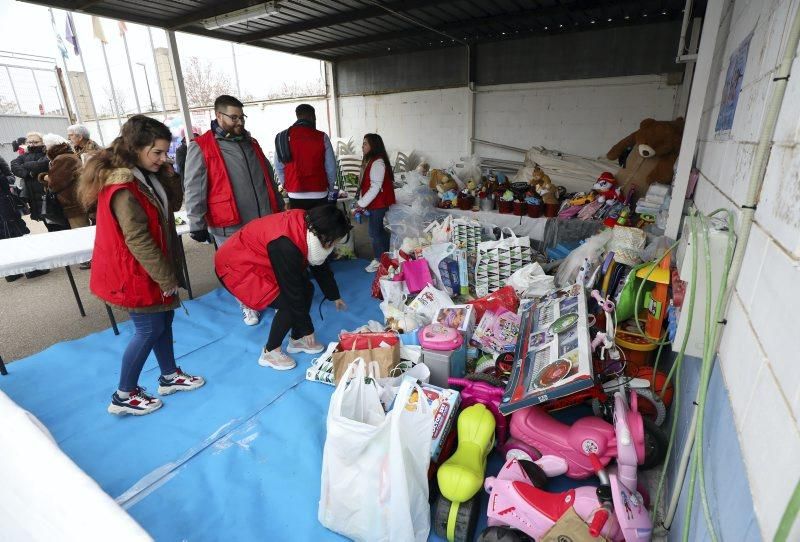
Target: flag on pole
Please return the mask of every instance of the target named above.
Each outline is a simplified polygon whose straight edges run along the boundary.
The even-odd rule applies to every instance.
[[[66,59],[68,58],[68,50],[63,38],[57,30],[53,12],[50,8],[50,13],[51,23],[56,39],[58,48],[63,58]]]
[[[74,54],[79,57],[80,54],[80,48],[78,43],[77,34],[75,28],[75,24],[71,13],[67,13],[66,22],[66,28],[65,32],[66,40],[73,46]]]
[[[103,44],[107,44],[108,42],[103,30],[102,24],[99,18],[95,16],[92,16],[92,24],[94,36],[96,38]]]
[[[121,36],[124,36],[127,31],[126,23],[125,22],[120,20],[119,22],[118,20],[118,25],[119,31]]]

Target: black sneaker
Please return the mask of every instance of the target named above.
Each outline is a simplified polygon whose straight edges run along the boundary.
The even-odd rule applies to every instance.
[[[145,389],[137,387],[130,395],[127,399],[123,399],[115,392],[112,396],[112,401],[107,410],[110,414],[123,415],[127,414],[136,415],[144,415],[149,414],[162,407],[164,403],[159,399],[145,393]]]
[[[205,384],[205,380],[199,376],[193,376],[185,373],[179,368],[177,368],[177,375],[171,379],[166,379],[163,375],[159,377],[158,381],[159,385],[158,389],[158,393],[163,396],[171,394],[180,391],[190,391],[201,387]]]

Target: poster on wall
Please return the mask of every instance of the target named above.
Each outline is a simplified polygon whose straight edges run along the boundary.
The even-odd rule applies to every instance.
[[[731,55],[726,76],[721,102],[715,129],[715,133],[717,137],[728,137],[732,128],[738,100],[742,85],[748,57],[749,47],[753,34],[751,32]]]

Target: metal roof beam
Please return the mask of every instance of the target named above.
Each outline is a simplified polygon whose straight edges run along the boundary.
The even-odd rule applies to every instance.
[[[402,0],[389,2],[382,6],[373,6],[342,12],[326,17],[306,20],[252,33],[243,36],[239,43],[253,44],[258,41],[306,31],[338,25],[370,18],[388,15],[386,8],[396,11],[407,11],[448,3],[448,0]]]
[[[189,15],[172,19],[165,22],[165,27],[172,30],[178,30],[187,26],[193,25],[209,18],[215,17],[252,6],[253,4],[252,0],[229,0],[225,2],[215,2],[213,7],[206,8],[192,13]]]

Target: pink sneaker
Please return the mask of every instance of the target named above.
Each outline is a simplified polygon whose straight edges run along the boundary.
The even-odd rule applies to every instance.
[[[285,354],[278,347],[278,349],[271,351],[262,350],[261,356],[258,361],[259,365],[270,367],[276,370],[289,370],[296,367],[296,363],[292,358]]]
[[[317,354],[323,352],[326,348],[315,340],[314,334],[309,335],[297,340],[290,339],[286,351],[293,354],[300,353]]]

